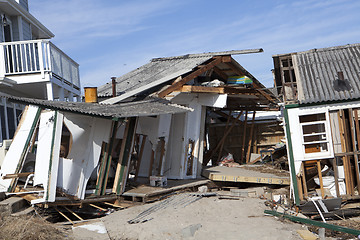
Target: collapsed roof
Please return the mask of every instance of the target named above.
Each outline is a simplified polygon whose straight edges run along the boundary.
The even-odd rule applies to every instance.
[[[248,105],[257,106],[269,104],[276,101],[274,95],[252,75],[231,57],[230,55],[262,52],[262,49],[232,51],[196,54],[190,54],[181,56],[164,58],[157,58],[153,59],[148,63],[120,77],[116,78],[116,97],[105,100],[103,103],[112,104],[123,101],[128,98],[141,95],[146,96],[153,95],[163,98],[167,97],[170,93],[179,91],[181,92],[222,93],[229,94],[229,98],[242,95],[241,105],[237,99],[232,99],[230,102],[239,104],[233,107]],[[110,82],[97,88],[99,97],[113,97],[113,92],[112,83]],[[229,77],[245,76],[251,79],[251,84],[241,84],[243,85],[230,84]],[[208,87],[204,87],[203,83],[208,81],[219,80],[226,84],[216,91],[212,90]],[[184,86],[192,85],[195,88],[183,90]]]

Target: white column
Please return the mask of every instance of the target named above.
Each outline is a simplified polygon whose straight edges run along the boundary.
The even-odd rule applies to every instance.
[[[19,37],[19,41],[23,41],[24,39],[23,26],[23,24],[22,20],[23,22],[22,16],[18,16],[17,19],[18,23]]]
[[[53,88],[53,84],[51,82],[47,82],[49,83],[46,83],[46,88],[47,100],[54,100]]]
[[[64,101],[65,100],[64,95],[64,88],[60,86],[59,87],[59,99],[60,101]]]
[[[69,92],[69,97],[68,98],[70,102],[73,102],[74,100],[74,96],[73,92]]]

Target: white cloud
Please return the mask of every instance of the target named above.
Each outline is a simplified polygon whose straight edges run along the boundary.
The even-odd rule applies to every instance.
[[[360,36],[356,25],[360,20],[360,1],[352,0],[340,0],[318,1],[314,0],[294,1],[276,1],[272,2],[255,0],[251,1],[229,1],[226,5],[234,9],[242,9],[238,14],[230,15],[220,10],[215,15],[205,18],[195,18],[194,12],[187,13],[195,3],[209,3],[198,10],[198,15],[202,16],[209,6],[217,7],[207,1],[198,0],[190,1],[127,1],[64,0],[59,1],[31,0],[30,7],[37,17],[56,34],[55,42],[67,51],[69,55],[75,54],[81,66],[80,72],[83,84],[88,83],[95,85],[100,85],[108,82],[111,76],[118,76],[148,62],[151,58],[156,57],[179,55],[190,53],[255,48],[264,48],[265,53],[236,57],[242,65],[266,85],[270,87],[273,83],[271,74],[272,62],[272,55],[357,42]]]

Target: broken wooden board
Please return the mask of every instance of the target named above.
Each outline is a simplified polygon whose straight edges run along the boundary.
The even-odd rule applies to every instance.
[[[206,179],[203,179],[199,180],[168,180],[168,186],[163,188],[161,187],[154,187],[143,185],[125,192],[120,196],[126,200],[128,200],[136,202],[144,202],[144,203],[160,197],[167,194],[181,190],[189,188],[193,188],[204,185],[208,184],[210,181]]]
[[[231,182],[257,183],[262,184],[288,185],[290,185],[290,177],[286,177],[278,176],[274,174],[270,173],[264,173],[257,171],[255,167],[254,170],[250,170],[239,167],[233,167],[233,168],[222,166],[218,166],[214,167],[210,167],[203,170],[202,175],[214,181]]]

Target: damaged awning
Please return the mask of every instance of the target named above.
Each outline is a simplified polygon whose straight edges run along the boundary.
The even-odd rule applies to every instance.
[[[193,109],[175,104],[171,103],[165,99],[155,98],[150,98],[145,100],[133,102],[126,103],[122,103],[111,105],[107,105],[95,103],[75,102],[69,102],[53,101],[36,99],[19,97],[11,96],[0,96],[6,98],[11,101],[23,104],[27,104],[34,105],[42,107],[49,109],[70,112],[83,114],[93,116],[107,118],[122,118],[131,117],[152,116],[166,114],[185,113],[183,112],[193,111]]]

